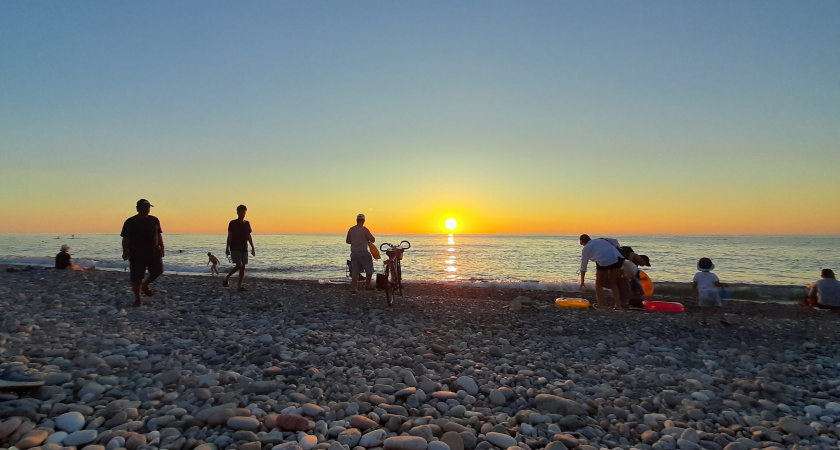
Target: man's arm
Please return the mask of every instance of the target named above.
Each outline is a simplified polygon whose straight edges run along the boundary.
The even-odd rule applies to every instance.
[[[585,275],[586,271],[584,270],[582,271],[580,271],[580,283],[579,288],[582,289],[585,287],[585,281],[584,283],[585,277]]]
[[[158,234],[158,238],[160,251],[160,256],[163,257],[165,256],[165,249],[164,242],[162,236],[162,234],[159,230]]]
[[[350,236],[350,232],[349,229],[346,238],[346,244],[352,244]]]
[[[232,234],[233,233],[229,230],[226,242],[226,245],[225,254],[229,256],[231,254],[230,249]]]
[[[818,300],[818,290],[815,282],[810,289],[808,297],[813,300],[816,301]]]
[[[122,256],[123,260],[128,260],[130,255],[129,254],[129,238],[125,235],[122,240],[123,255]]]
[[[255,249],[252,238],[252,237],[250,233],[248,236],[248,241],[250,244],[251,248],[251,252],[252,256],[255,256]]]
[[[375,242],[375,238],[371,233],[370,231],[366,229],[367,234],[367,238],[369,242]]]

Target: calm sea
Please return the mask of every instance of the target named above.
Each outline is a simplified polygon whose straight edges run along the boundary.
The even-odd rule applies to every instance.
[[[405,280],[473,283],[487,285],[512,285],[532,289],[576,290],[581,249],[576,236],[456,235],[377,235],[378,243],[408,240],[413,245],[402,260]],[[723,282],[769,287],[804,286],[818,278],[821,268],[840,269],[840,236],[618,236],[621,245],[631,245],[636,252],[650,256],[652,267],[644,269],[655,282],[689,283],[696,271],[696,262],[701,257],[710,257],[716,265],[715,271]],[[257,254],[248,267],[250,273],[262,277],[336,282],[343,281],[349,250],[343,235],[254,235]],[[42,234],[2,234],[0,238],[0,263],[51,266],[60,246],[65,243],[71,246],[74,260],[79,264],[114,270],[125,270],[128,264],[121,259],[121,239],[115,234],[46,235]],[[207,252],[213,252],[223,262],[222,269],[231,267],[224,255],[225,235],[166,234],[165,238],[167,249],[165,264],[168,272],[189,273],[208,273]],[[594,264],[590,263],[590,274],[594,275]]]

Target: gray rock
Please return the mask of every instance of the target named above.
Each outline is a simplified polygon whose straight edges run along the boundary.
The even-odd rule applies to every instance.
[[[427,446],[427,441],[421,437],[413,436],[396,436],[385,439],[384,444],[384,450],[425,450]]]
[[[537,394],[535,401],[536,407],[541,410],[563,415],[588,415],[587,410],[575,401],[549,394]]]

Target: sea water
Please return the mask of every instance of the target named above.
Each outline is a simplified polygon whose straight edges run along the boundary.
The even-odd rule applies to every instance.
[[[820,268],[840,269],[840,236],[618,236],[620,244],[632,246],[637,253],[649,255],[652,266],[643,268],[658,286],[658,292],[669,283],[683,285],[690,282],[696,271],[697,260],[702,257],[712,258],[716,267],[714,271],[724,283],[750,286],[751,293],[742,297],[764,298],[768,296],[795,297],[808,284],[819,278]],[[514,286],[529,289],[576,290],[578,286],[581,248],[577,236],[491,235],[376,235],[378,243],[408,240],[411,244],[402,262],[405,281],[457,282],[491,286]],[[344,235],[253,235],[257,256],[249,258],[248,273],[260,277],[318,281],[322,283],[344,282],[349,249]],[[121,257],[121,238],[115,234],[47,235],[43,234],[0,234],[0,263],[51,267],[61,245],[70,244],[74,262],[103,269],[125,271],[128,265]],[[224,254],[226,235],[188,234],[165,234],[165,266],[168,273],[209,274],[207,253],[212,251],[222,262],[220,271],[232,268]],[[594,280],[594,263],[589,263],[587,278],[590,286]],[[381,262],[376,262],[376,270],[381,271]]]

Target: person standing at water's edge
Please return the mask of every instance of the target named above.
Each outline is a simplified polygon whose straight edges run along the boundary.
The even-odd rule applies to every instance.
[[[616,304],[620,303],[620,296],[618,284],[624,259],[617,248],[618,242],[613,239],[592,239],[586,234],[582,234],[579,239],[580,245],[584,246],[581,257],[580,276],[580,289],[585,288],[585,275],[589,260],[596,262],[595,294],[598,304],[598,308],[610,310],[615,309]],[[612,291],[613,300],[612,305],[607,305],[603,290],[604,286]]]
[[[164,269],[162,259],[165,255],[165,251],[160,222],[155,216],[150,215],[150,210],[153,206],[147,199],[139,199],[136,204],[137,215],[131,217],[125,221],[121,232],[123,253],[122,258],[130,262],[130,275],[135,301],[134,306],[142,306],[141,291],[148,296],[153,296],[154,292],[149,285],[162,274]],[[150,275],[143,281],[147,268]]]
[[[239,272],[238,285],[238,291],[247,291],[248,289],[243,286],[243,281],[245,273],[245,267],[248,262],[248,244],[250,244],[251,250],[251,255],[255,257],[255,249],[251,235],[252,229],[249,221],[244,219],[248,208],[244,205],[237,206],[237,218],[229,222],[227,242],[226,247],[225,254],[230,256],[235,265],[226,276],[223,281],[223,286],[229,286],[229,279],[234,273]]]
[[[219,262],[218,258],[210,252],[207,253],[209,259],[208,261],[208,265],[211,265],[211,275],[215,275],[219,273],[218,270],[217,265],[218,267]]]
[[[712,272],[715,267],[711,259],[703,257],[698,260],[697,267],[698,272],[695,275],[692,281],[692,294],[694,299],[697,300],[701,310],[701,325],[708,325],[708,319],[711,309],[716,309],[721,323],[726,326],[731,325],[725,318],[722,308],[722,303],[719,289],[726,287],[720,281],[717,275]]]
[[[371,282],[373,271],[373,261],[372,256],[369,251],[369,243],[375,242],[375,238],[368,229],[364,226],[365,220],[364,214],[357,214],[357,224],[349,229],[346,238],[346,243],[351,245],[351,293],[356,294],[360,275],[363,269],[366,274],[366,279],[365,290],[372,290]]]

